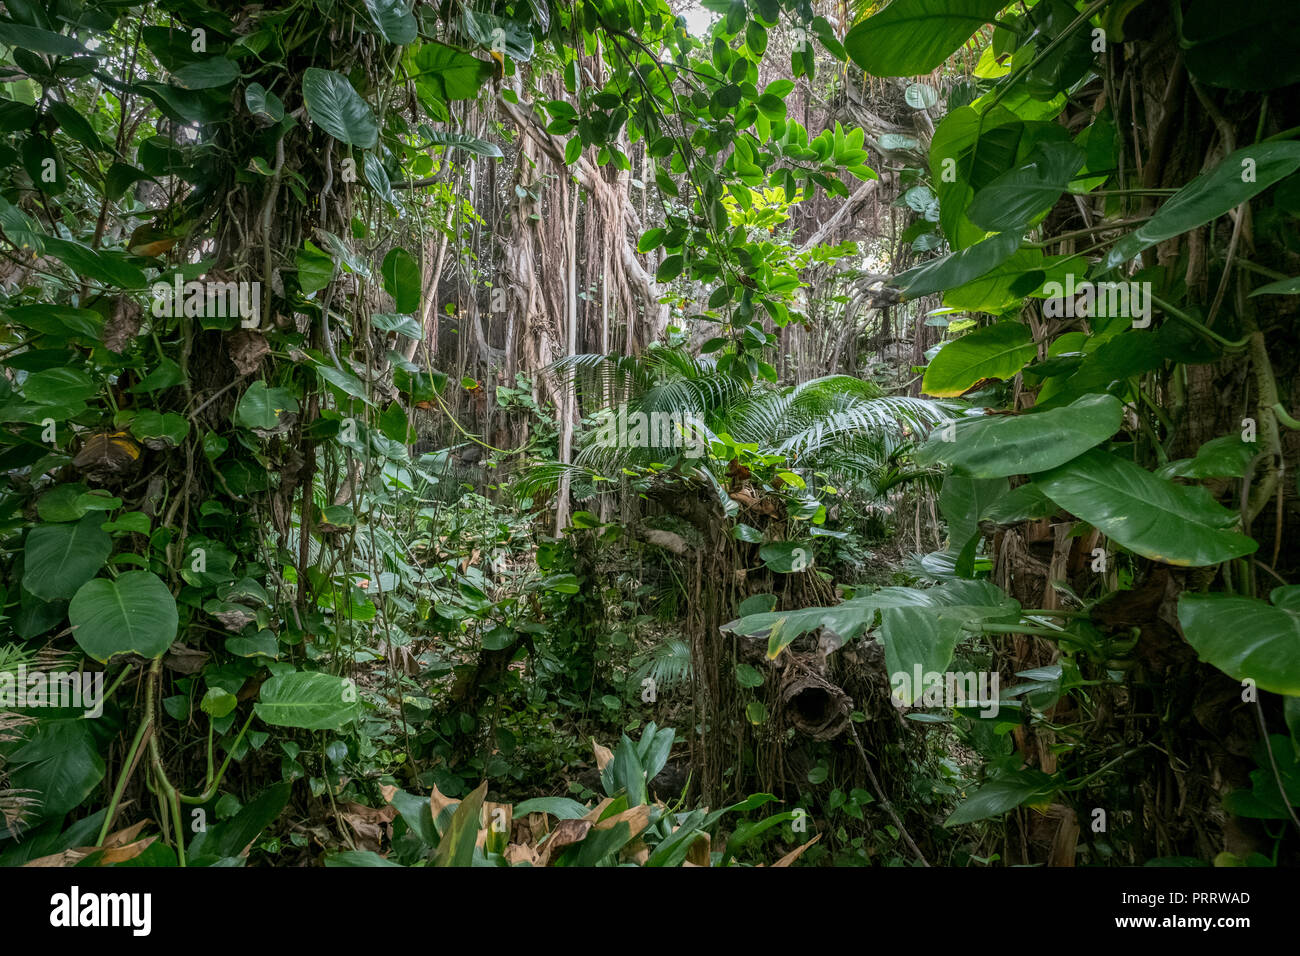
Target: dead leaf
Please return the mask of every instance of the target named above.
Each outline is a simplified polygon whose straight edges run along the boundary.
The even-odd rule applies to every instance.
[[[261,363],[262,358],[270,352],[270,347],[264,335],[256,330],[241,329],[226,337],[227,352],[237,371],[243,376],[251,375],[257,371]]]
[[[711,839],[708,833],[703,833],[692,842],[688,850],[686,859],[689,864],[708,868],[711,864]]]
[[[170,669],[182,674],[194,674],[200,671],[209,657],[208,653],[188,646],[180,642],[174,642],[164,658],[163,664]]]
[[[504,856],[511,865],[518,865],[525,863],[535,866],[541,865],[542,858],[534,846],[516,843],[507,846]]]
[[[597,743],[593,737],[592,744],[598,769],[603,772],[607,764],[614,758],[611,750]]]
[[[609,830],[624,822],[629,826],[629,836],[634,838],[638,835],[649,825],[651,807],[647,805],[635,806],[593,824],[593,829]]]
[[[771,865],[773,868],[780,867],[788,867],[806,851],[820,840],[822,834],[819,833],[804,844],[791,851]]]
[[[580,820],[569,819],[560,821],[552,832],[543,847],[541,853],[541,865],[545,866],[565,848],[584,839],[592,827],[592,823],[584,819]]]

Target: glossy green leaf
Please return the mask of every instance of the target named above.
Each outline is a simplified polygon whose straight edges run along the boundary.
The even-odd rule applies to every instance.
[[[396,45],[406,45],[414,42],[418,34],[416,20],[406,0],[365,0],[366,7],[371,19],[387,41]]]
[[[981,27],[994,20],[1005,4],[1004,0],[894,0],[882,10],[852,28],[845,37],[843,45],[850,58],[866,72],[875,76],[910,76],[928,73],[940,65]]]
[[[396,247],[388,252],[383,261],[381,268],[384,288],[395,300],[395,311],[401,313],[414,313],[420,306],[422,282],[418,263],[411,254],[401,247]]]
[[[1055,204],[1084,163],[1086,156],[1083,150],[1071,143],[1044,142],[1039,145],[1026,163],[999,175],[977,192],[966,210],[967,217],[980,228],[995,232],[1023,229],[1037,216],[1048,211]]]
[[[97,573],[107,560],[112,550],[112,538],[99,527],[104,520],[95,514],[88,514],[76,524],[40,525],[29,532],[24,550],[24,566],[23,587],[45,601],[68,600]]]
[[[1023,770],[1013,776],[989,782],[966,798],[953,812],[944,823],[945,826],[955,826],[999,816],[1023,804],[1043,802],[1050,798],[1054,790],[1052,779],[1040,771]]]
[[[378,127],[371,107],[356,91],[346,77],[336,72],[310,66],[304,73],[302,84],[304,98],[311,119],[334,138],[344,143],[365,148],[374,146],[378,137]]]
[[[1300,585],[1276,588],[1271,596],[1272,604],[1252,598],[1222,594],[1200,594],[1184,592],[1178,600],[1178,618],[1185,637],[1201,658],[1237,680],[1252,679],[1263,690],[1290,696],[1300,696]]]
[[[1114,245],[1107,259],[1107,267],[1114,267],[1128,261],[1150,246],[1213,221],[1300,168],[1300,141],[1260,142],[1238,150],[1226,157],[1212,169],[1203,173],[1165,202],[1151,219]]]
[[[1013,321],[1006,321],[973,331],[946,345],[937,353],[927,368],[923,380],[922,389],[925,393],[939,397],[959,396],[981,380],[988,378],[1004,380],[1014,376],[1037,355],[1037,347],[1027,326]]]
[[[892,283],[901,289],[905,299],[909,300],[964,285],[996,268],[1015,253],[1022,239],[1019,233],[1002,233],[907,271],[895,277]]]
[[[69,619],[74,628],[73,637],[88,656],[104,663],[116,654],[133,653],[148,658],[156,658],[164,654],[176,638],[178,615],[174,597],[160,578],[149,571],[128,571],[113,579],[100,578],[89,581],[77,591],[69,606]]]
[[[1231,529],[1239,517],[1216,502],[1205,487],[1178,485],[1157,476],[1136,465],[1096,448],[1062,466],[1038,477],[1036,484],[1057,504],[1086,521],[1123,546],[1147,558],[1179,566],[1205,566],[1256,552],[1258,545],[1253,539]]]
[[[1122,423],[1123,404],[1109,394],[1087,395],[1070,405],[1039,413],[1031,412],[1008,416],[993,415],[959,420],[951,429],[951,440],[943,440],[950,433],[942,427],[933,431],[929,440],[914,456],[920,464],[945,463],[961,473],[980,478],[997,478],[1043,471],[1062,464],[1113,436]]]
[[[313,671],[297,671],[271,677],[261,686],[259,700],[255,707],[257,715],[268,724],[314,730],[335,730],[350,722],[361,712],[355,684],[332,674]]]

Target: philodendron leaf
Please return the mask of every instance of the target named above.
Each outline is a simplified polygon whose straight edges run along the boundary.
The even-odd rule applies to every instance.
[[[157,575],[147,571],[128,571],[114,579],[100,578],[87,582],[76,593],[69,606],[69,619],[74,628],[73,637],[88,656],[105,663],[116,654],[133,653],[148,658],[157,658],[166,652],[176,637],[178,616],[175,600],[165,583]]]
[[[1177,485],[1100,449],[1095,449],[1039,477],[1035,484],[1060,506],[1093,525],[1117,543],[1145,557],[1178,566],[1205,566],[1256,552],[1257,541],[1231,529],[1238,516],[1217,503],[1205,487]]]
[[[1270,597],[1272,604],[1252,598],[1221,594],[1181,594],[1178,604],[1178,618],[1185,637],[1201,658],[1237,680],[1252,679],[1262,689],[1286,696],[1300,696],[1300,585],[1275,588]]]
[[[893,284],[900,288],[905,299],[909,300],[963,286],[993,270],[1012,256],[1020,246],[1022,238],[1019,232],[1005,232],[985,239],[958,251],[934,260],[900,274],[893,279]]]
[[[100,528],[104,519],[96,514],[89,514],[76,524],[54,524],[38,526],[29,533],[24,550],[24,566],[23,587],[44,601],[68,600],[98,572],[112,552],[112,538]]]
[[[967,217],[979,227],[991,231],[1016,230],[1023,228],[1038,215],[1052,208],[1086,160],[1085,151],[1072,143],[1043,142],[1039,144],[1027,162],[998,176],[977,192],[974,199],[966,210]]]
[[[418,35],[416,18],[410,9],[407,0],[366,0],[366,6],[372,20],[387,41],[396,45],[404,45],[412,43]]]
[[[1150,246],[1211,222],[1300,168],[1300,141],[1258,143],[1236,151],[1226,157],[1214,168],[1202,174],[1171,197],[1149,221],[1114,245],[1107,259],[1107,268],[1123,264]]]
[[[1039,472],[1061,465],[1111,437],[1121,426],[1123,404],[1110,394],[1093,394],[1081,398],[1069,405],[1038,413],[961,419],[949,427],[933,429],[930,439],[914,456],[920,464],[948,463],[958,473],[978,478],[997,478]]]
[[[1006,4],[1004,0],[894,0],[882,10],[851,29],[844,39],[844,49],[857,65],[874,76],[912,76],[929,73],[942,63],[984,25],[993,21]]]
[[[927,367],[921,388],[925,393],[939,397],[959,396],[984,378],[1009,379],[1037,356],[1037,347],[1028,328],[1018,322],[1006,321],[971,332],[942,347]]]
[[[305,102],[311,119],[334,138],[344,143],[365,148],[373,147],[378,140],[378,126],[370,106],[356,91],[346,77],[337,72],[311,67],[304,72],[302,86]]]
[[[944,826],[955,826],[998,816],[1025,803],[1045,801],[1054,790],[1052,778],[1040,771],[1024,770],[1011,777],[991,781],[965,799],[945,821]]]
[[[261,719],[272,725],[317,730],[335,730],[352,720],[361,710],[355,686],[350,680],[322,672],[297,671],[272,677],[262,685],[255,711]]]

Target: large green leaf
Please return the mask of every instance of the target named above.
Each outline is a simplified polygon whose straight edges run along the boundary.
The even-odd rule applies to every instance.
[[[417,38],[417,22],[406,0],[365,0],[367,10],[372,20],[387,41],[397,45],[406,45],[411,43]]]
[[[129,571],[114,579],[100,578],[89,581],[79,588],[69,606],[69,619],[74,628],[73,637],[88,656],[105,663],[115,654],[132,653],[148,658],[156,658],[165,653],[177,636],[178,615],[175,600],[165,584],[157,575],[147,571]]]
[[[88,719],[40,720],[21,744],[7,756],[8,787],[20,792],[27,791],[37,800],[37,811],[41,818],[59,818],[76,807],[89,796],[104,777],[105,766]]]
[[[1023,229],[1035,217],[1051,209],[1084,163],[1086,156],[1083,150],[1071,143],[1044,142],[1039,145],[1026,163],[1001,174],[978,192],[966,210],[966,216],[979,227],[994,232]]]
[[[396,313],[413,313],[420,305],[422,283],[419,266],[413,256],[403,248],[397,247],[389,251],[383,261],[381,269],[384,289],[394,298]]]
[[[1258,143],[1238,150],[1224,158],[1220,163],[1182,188],[1162,206],[1150,220],[1115,244],[1107,259],[1107,267],[1114,267],[1126,262],[1150,246],[1211,222],[1300,168],[1300,141]]]
[[[74,38],[40,28],[9,22],[0,22],[0,44],[19,50],[56,56],[99,56],[99,52],[89,50]]]
[[[894,0],[888,6],[849,31],[844,40],[844,48],[855,63],[874,76],[909,76],[929,73],[940,65],[981,27],[994,20],[1005,4],[1004,0]]]
[[[112,538],[100,528],[104,518],[91,513],[75,524],[40,525],[29,532],[24,550],[24,566],[23,587],[45,601],[68,600],[97,573],[112,552]]]
[[[431,99],[444,102],[475,97],[481,86],[492,76],[493,66],[486,61],[442,43],[428,42],[414,49],[412,73],[424,100]]]
[[[1121,545],[1145,557],[1179,566],[1207,566],[1255,552],[1258,546],[1253,539],[1231,529],[1238,516],[1217,503],[1205,487],[1182,486],[1160,478],[1138,466],[1098,449],[1093,449],[1074,460],[1040,476],[1036,483],[1053,501],[1094,526]]]
[[[374,147],[378,137],[378,126],[370,106],[356,91],[346,77],[337,72],[311,67],[305,71],[302,84],[304,98],[311,119],[334,138],[344,143],[365,148]]]
[[[925,393],[939,397],[959,396],[985,378],[1009,379],[1037,356],[1037,347],[1027,326],[1013,321],[1005,321],[974,331],[944,346],[927,367],[921,388]]]
[[[1286,696],[1300,696],[1300,585],[1276,588],[1270,596],[1273,603],[1241,596],[1183,593],[1178,601],[1178,616],[1184,635],[1200,657],[1237,680],[1252,679],[1262,689]]]
[[[234,423],[241,426],[269,431],[277,428],[284,414],[297,412],[299,408],[298,400],[286,389],[281,387],[268,388],[263,381],[257,380],[240,397],[233,416]]]
[[[929,441],[914,456],[922,464],[940,462],[951,465],[955,471],[979,478],[996,478],[1039,472],[1061,465],[1112,436],[1121,427],[1123,403],[1109,394],[1087,395],[1070,405],[1038,413],[962,419],[952,427],[952,441],[944,441],[944,429],[933,430]]]
[[[346,724],[359,714],[360,706],[355,687],[351,682],[337,676],[321,672],[297,671],[269,678],[261,687],[259,702],[254,706],[258,716],[271,725],[317,730],[334,730]]]
[[[1015,253],[1022,239],[1021,234],[1008,232],[994,236],[895,276],[893,284],[900,288],[905,299],[912,299],[964,285],[996,268]]]
[[[1014,775],[989,782],[972,794],[958,806],[945,822],[944,826],[954,826],[998,816],[1027,802],[1041,802],[1050,797],[1054,788],[1051,777],[1037,770],[1023,770]]]

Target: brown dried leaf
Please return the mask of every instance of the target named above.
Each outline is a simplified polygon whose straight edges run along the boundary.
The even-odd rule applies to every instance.
[[[179,642],[174,642],[164,658],[163,664],[170,669],[182,674],[194,674],[200,672],[209,656],[208,653],[188,646]]]
[[[560,821],[557,825],[544,845],[541,854],[541,865],[545,866],[566,847],[579,842],[584,839],[592,827],[592,823],[584,819],[580,820],[569,819]]]
[[[822,834],[820,832],[810,840],[785,855],[773,864],[772,867],[788,867],[806,851],[820,840]]]
[[[241,329],[226,337],[227,352],[230,358],[240,375],[245,376],[255,373],[259,368],[262,358],[270,352],[270,347],[264,335],[256,330]]]

